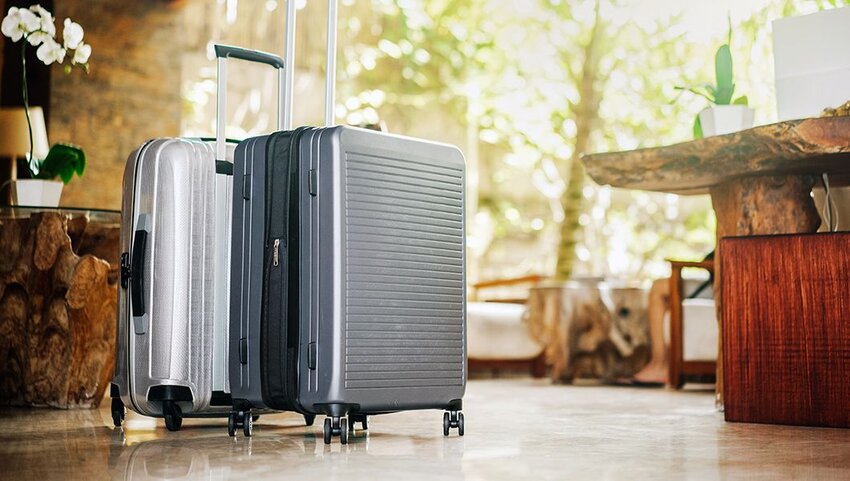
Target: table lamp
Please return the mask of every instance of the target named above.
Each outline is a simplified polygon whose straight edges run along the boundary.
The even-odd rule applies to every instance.
[[[10,180],[16,180],[16,158],[28,158],[30,150],[29,136],[25,111],[23,107],[11,107],[9,108],[0,108],[0,157],[9,157],[11,161]],[[49,146],[42,107],[30,107],[29,111],[33,132],[33,153],[36,158],[42,159],[48,154]]]

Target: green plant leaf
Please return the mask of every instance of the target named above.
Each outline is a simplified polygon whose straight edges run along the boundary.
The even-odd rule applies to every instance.
[[[739,105],[748,106],[748,97],[745,95],[739,97],[734,100],[733,104],[735,105]]]
[[[734,91],[734,87],[733,68],[731,52],[730,48],[728,44],[724,44],[718,50],[715,57],[716,88],[715,99],[715,103],[719,105],[728,105],[732,98]]]
[[[732,27],[731,12],[727,12],[727,21],[728,25],[727,40],[727,44],[731,46],[732,34],[733,32]]]
[[[706,99],[710,102],[714,103],[715,101],[716,90],[714,86],[710,84],[702,84],[704,85],[693,87],[686,87],[678,86],[674,87],[676,90],[680,90],[690,92],[694,94],[702,97]],[[704,91],[697,90],[701,88],[706,90]]]
[[[66,184],[71,181],[75,173],[81,177],[85,170],[86,160],[84,151],[80,148],[76,146],[68,144],[57,143],[52,146],[44,160],[40,162],[38,178],[43,179],[52,179],[58,177]]]
[[[700,120],[699,115],[695,115],[695,120],[693,126],[693,134],[695,139],[699,139],[703,138],[703,133]]]

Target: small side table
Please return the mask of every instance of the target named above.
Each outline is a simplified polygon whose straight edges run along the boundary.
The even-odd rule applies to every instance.
[[[102,398],[113,371],[117,315],[117,290],[119,267],[120,212],[104,210],[5,206],[0,208],[0,297],[0,404],[22,406],[48,406],[61,408],[96,407]]]
[[[630,377],[646,365],[651,355],[647,315],[648,292],[644,288],[611,285],[593,280],[544,283],[532,288],[529,293],[526,318],[531,335],[546,346],[545,351],[546,361],[552,368],[552,381],[568,383],[579,377],[614,381],[619,378]]]
[[[710,194],[717,220],[718,247],[714,258],[722,260],[723,256],[719,240],[725,237],[742,236],[813,233],[817,231],[821,221],[811,194],[812,187],[821,183],[821,174],[827,174],[832,187],[850,185],[850,116],[793,120],[760,126],[730,134],[705,138],[661,147],[586,155],[582,157],[589,176],[598,183],[617,187],[687,195]],[[717,371],[717,405],[722,408],[723,367],[721,351]],[[715,297],[719,312],[723,312],[719,293],[723,274],[718,263],[715,273]],[[720,330],[721,339],[726,334]]]

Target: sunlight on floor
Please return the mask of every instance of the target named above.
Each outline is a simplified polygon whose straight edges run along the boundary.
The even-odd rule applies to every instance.
[[[187,419],[181,432],[167,433],[162,422],[129,414],[126,432],[111,428],[108,409],[87,411],[25,410],[0,410],[3,439],[0,450],[7,479],[92,478],[166,479],[250,477],[254,479],[278,479],[285,476],[318,479],[373,479],[376,472],[388,479],[504,479],[581,477],[587,479],[672,479],[771,479],[784,478],[825,479],[842,477],[850,467],[850,432],[842,430],[727,424],[715,409],[712,392],[589,386],[551,386],[547,381],[517,380],[470,381],[464,403],[466,418],[466,437],[442,437],[439,411],[407,412],[370,418],[369,432],[356,432],[347,446],[322,444],[320,422],[306,429],[300,416],[287,414],[264,416],[256,423],[254,438],[227,438],[224,420]]]

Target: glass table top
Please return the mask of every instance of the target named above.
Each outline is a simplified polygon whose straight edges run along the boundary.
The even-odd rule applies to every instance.
[[[61,206],[56,207],[23,206],[17,205],[0,205],[0,217],[11,218],[25,218],[37,213],[52,212],[74,216],[87,216],[91,221],[109,223],[116,223],[120,222],[121,215],[120,211],[114,210],[68,207]]]

